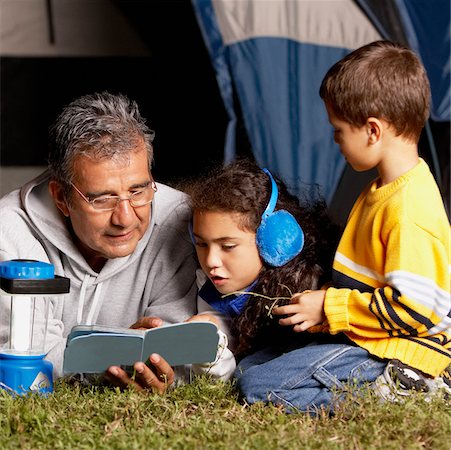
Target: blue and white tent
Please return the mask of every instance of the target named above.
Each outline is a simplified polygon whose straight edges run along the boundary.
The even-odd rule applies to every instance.
[[[390,1],[316,0],[191,0],[208,49],[229,119],[225,142],[224,161],[229,162],[236,157],[236,123],[241,116],[256,160],[262,166],[268,167],[285,180],[295,194],[306,186],[313,186],[310,192],[312,196],[319,192],[330,204],[342,176],[345,162],[333,140],[332,129],[328,123],[326,112],[318,93],[321,80],[330,66],[355,48],[379,39],[390,39],[408,45],[418,53],[426,66],[432,87],[432,119],[439,121],[450,121],[450,67],[449,2],[445,0],[394,0]],[[440,172],[434,158],[437,179],[440,184]]]

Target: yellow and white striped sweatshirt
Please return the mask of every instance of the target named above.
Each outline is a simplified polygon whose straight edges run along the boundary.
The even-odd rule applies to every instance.
[[[439,190],[426,163],[421,158],[419,164],[411,170],[388,185],[377,189],[377,180],[371,183],[357,200],[350,214],[348,222],[338,247],[333,266],[333,287],[327,289],[324,308],[331,334],[343,332],[355,343],[379,358],[397,359],[432,376],[438,376],[451,362],[450,242],[451,238],[450,227]]]

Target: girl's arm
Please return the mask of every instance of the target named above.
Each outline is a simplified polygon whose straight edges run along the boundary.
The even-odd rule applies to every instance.
[[[219,339],[217,353],[215,361],[211,363],[197,364],[192,364],[192,371],[196,374],[200,374],[204,373],[212,375],[214,377],[225,381],[231,378],[236,367],[236,363],[235,358],[229,346],[229,341],[228,334],[230,334],[230,328],[226,319],[222,314],[212,309],[205,301],[198,297],[198,314],[187,320],[190,321],[209,321],[214,323],[218,328]]]

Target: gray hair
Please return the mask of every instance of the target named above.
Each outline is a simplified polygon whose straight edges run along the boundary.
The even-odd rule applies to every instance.
[[[48,167],[52,178],[60,183],[68,194],[74,177],[73,166],[76,157],[85,156],[99,160],[106,158],[127,159],[129,155],[136,147],[137,141],[143,140],[147,149],[150,173],[153,157],[153,150],[152,143],[154,136],[154,131],[149,128],[140,114],[137,103],[132,101],[122,94],[114,95],[106,92],[83,96],[75,100],[65,107],[50,129],[50,147],[48,161]]]

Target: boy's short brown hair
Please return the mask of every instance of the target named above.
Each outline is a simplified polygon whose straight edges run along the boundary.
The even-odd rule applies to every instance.
[[[332,109],[337,117],[357,127],[362,127],[370,116],[385,120],[394,128],[396,133],[411,141],[418,142],[423,127],[429,116],[430,86],[424,67],[415,53],[411,50],[397,44],[387,41],[376,41],[357,49],[339,61],[330,68],[323,79],[319,92],[321,97]]]

